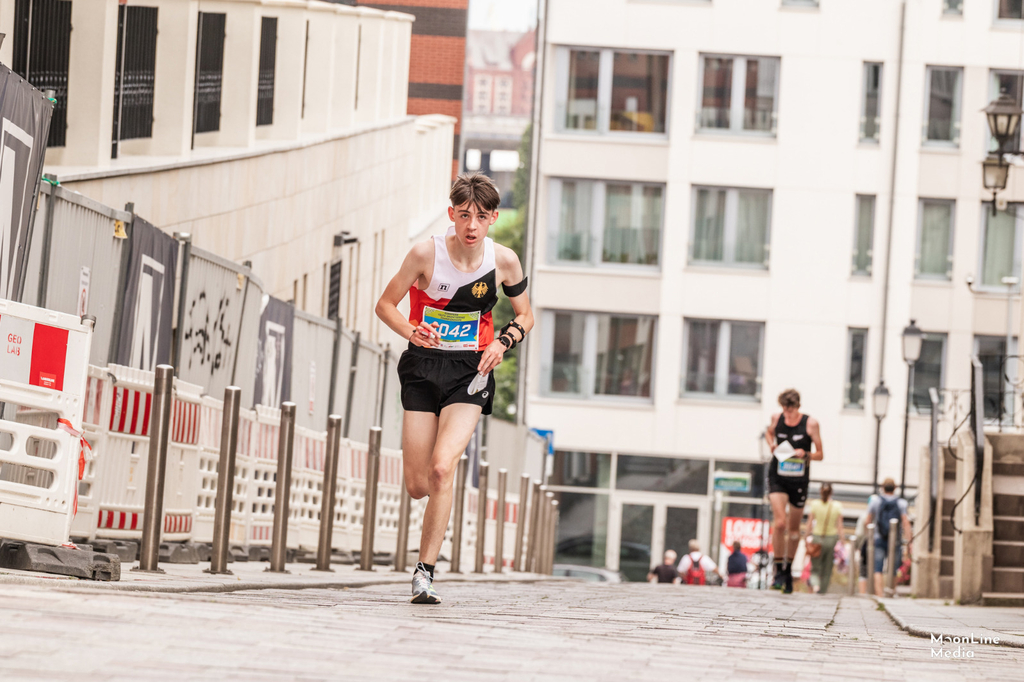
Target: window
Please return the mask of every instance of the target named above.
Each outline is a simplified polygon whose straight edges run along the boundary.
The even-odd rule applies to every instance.
[[[666,492],[699,495],[707,495],[710,464],[708,460],[618,454],[617,458],[616,477],[616,489],[623,490]]]
[[[1022,91],[1024,91],[1024,73],[1017,71],[993,71],[991,75],[990,100],[996,98],[1004,91],[1013,98],[1017,106],[1022,106]],[[1002,151],[1008,153],[1017,151],[1021,149],[1020,139],[1021,133],[1019,125],[1013,138],[1007,142]],[[986,125],[986,134],[989,140],[989,152],[997,152],[997,144],[995,139],[988,130]]]
[[[1024,18],[1024,0],[998,0],[998,18],[1003,19],[1020,19]]]
[[[53,107],[47,143],[48,147],[65,147],[68,116],[68,84],[71,34],[72,3],[68,0],[17,0],[14,4],[14,24],[12,70],[40,90],[53,89],[55,102]]]
[[[963,11],[963,0],[943,0],[943,13],[951,15],[962,15]]]
[[[583,180],[556,179],[552,183],[551,213],[548,251],[550,262],[572,262],[596,265],[603,264],[658,265],[663,217],[663,187],[659,185]]]
[[[860,141],[878,142],[880,135],[880,100],[882,69],[882,63],[864,62],[864,88],[860,122]]]
[[[723,396],[747,396],[760,400],[762,343],[764,324],[759,322],[748,322],[687,319],[685,323],[684,354],[685,375],[681,389],[682,394],[703,394]]]
[[[943,200],[920,200],[917,252],[915,274],[917,278],[951,280],[952,268],[953,209],[955,202]]]
[[[914,366],[914,376],[912,396],[912,404],[918,411],[930,412],[931,404],[929,392],[930,388],[942,389],[944,378],[944,355],[946,335],[942,333],[925,333],[922,344],[921,354]]]
[[[474,80],[474,90],[473,113],[480,114],[488,114],[491,110],[491,106],[493,77],[489,75],[478,75]]]
[[[600,133],[615,131],[664,134],[666,130],[669,68],[669,56],[664,54],[601,50],[580,50],[563,48],[558,52],[559,96],[557,104],[557,125],[560,130],[594,131]]]
[[[996,215],[992,216],[991,203],[983,205],[984,223],[981,268],[981,286],[988,288],[992,288],[1002,292],[1006,292],[1006,285],[1001,281],[1007,277],[1020,277],[1021,265],[1017,245],[1021,243],[1022,223],[1024,223],[1024,207],[1019,204],[1010,204],[1006,210],[997,211]]]
[[[865,365],[867,329],[851,328],[848,333],[848,358],[847,373],[844,391],[844,407],[849,408],[863,409],[865,393]]]
[[[712,263],[743,267],[768,268],[769,234],[772,192],[768,190],[696,187],[694,191],[694,215],[689,258],[690,263]]]
[[[776,130],[776,119],[778,92],[779,59],[770,57],[713,56],[704,55],[701,61],[702,73],[699,80],[702,84],[701,105],[697,118],[697,127],[701,130],[726,130],[734,132],[747,131],[774,135]]]
[[[819,0],[782,0],[782,6],[794,6],[815,7],[819,7]]]
[[[495,87],[495,113],[499,115],[507,115],[511,114],[512,108],[513,80],[509,77],[498,77]]]
[[[200,12],[198,22],[197,58],[195,76],[195,102],[193,129],[196,133],[215,131],[219,130],[222,80],[223,70],[223,53],[225,30],[225,14]]]
[[[608,494],[598,494],[554,491],[554,497],[559,503],[560,522],[557,527],[558,533],[555,551],[555,563],[605,567],[608,528],[609,498]]]
[[[547,394],[590,398],[596,396],[611,396],[641,398],[651,398],[651,389],[656,317],[557,311],[545,311],[545,361],[542,370],[544,377],[542,384]]]
[[[1014,360],[1008,363],[1006,359],[1006,336],[981,336],[974,337],[974,349],[983,367],[983,390],[984,418],[989,419],[1007,418],[1014,413],[1015,383],[1018,363]],[[1016,354],[1017,340],[1015,336],[1011,340],[1010,354]]]
[[[959,142],[960,127],[961,69],[945,67],[927,67],[926,76],[926,117],[924,133],[924,140],[928,142],[942,142],[957,146]]]
[[[119,5],[117,46],[115,66],[112,147],[112,158],[118,158],[120,140],[152,137],[158,7]]]
[[[856,195],[856,211],[852,271],[852,275],[870,276],[872,272],[873,238],[874,219],[876,199],[875,195]]]
[[[275,74],[277,27],[277,18],[269,17],[262,17],[260,51],[257,93],[257,116],[256,125],[272,125],[273,121]]]
[[[554,463],[549,485],[562,486],[605,488],[610,487],[611,461],[611,454],[600,453],[556,451],[554,455]]]

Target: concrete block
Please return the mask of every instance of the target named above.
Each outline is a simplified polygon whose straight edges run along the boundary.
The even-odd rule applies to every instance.
[[[74,549],[63,547],[54,547],[21,542],[6,541],[0,547],[0,568],[41,572],[76,577],[89,580],[110,581],[120,581],[120,558],[115,554],[101,553],[86,549]]]
[[[159,563],[186,564],[195,564],[199,563],[199,557],[196,545],[189,543],[161,543],[159,553]]]

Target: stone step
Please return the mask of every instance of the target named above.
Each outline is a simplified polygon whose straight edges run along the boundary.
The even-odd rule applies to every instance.
[[[940,576],[948,576],[952,577],[954,574],[954,561],[953,557],[941,557],[940,562]]]
[[[993,526],[994,534],[993,539],[1001,541],[1024,541],[1024,518],[1008,516],[993,516]]]
[[[951,537],[947,538],[943,536],[941,544],[941,557],[948,557],[952,558],[954,554],[955,539]]]
[[[993,462],[993,476],[1024,477],[1024,463],[1008,462]]]
[[[950,576],[939,576],[939,599],[952,599],[954,592],[954,579]]]
[[[956,534],[949,519],[949,515],[948,511],[943,514],[942,527],[941,533],[942,537],[952,537]]]
[[[1024,593],[1008,593],[986,592],[982,594],[982,606],[1024,607]]]
[[[994,567],[1019,567],[1024,566],[1024,541],[993,541],[993,563]]]
[[[994,567],[992,570],[992,591],[1006,593],[1024,593],[1024,567]]]
[[[994,493],[993,496],[993,516],[1024,517],[1024,495]]]

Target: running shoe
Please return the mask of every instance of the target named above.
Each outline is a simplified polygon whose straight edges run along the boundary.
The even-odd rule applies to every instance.
[[[791,594],[793,591],[793,579],[791,569],[785,571],[785,581],[783,591],[784,594]]]
[[[428,570],[424,567],[422,563],[417,563],[412,580],[412,598],[410,602],[420,604],[437,604],[441,602],[440,598],[432,584],[433,580]]]

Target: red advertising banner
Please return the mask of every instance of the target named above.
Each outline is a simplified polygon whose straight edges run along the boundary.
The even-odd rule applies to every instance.
[[[761,551],[763,541],[765,551],[772,552],[771,537],[771,525],[769,521],[749,518],[725,517],[722,521],[722,534],[721,541],[724,551],[731,554],[734,541],[739,541],[743,552],[750,560],[756,552]]]

